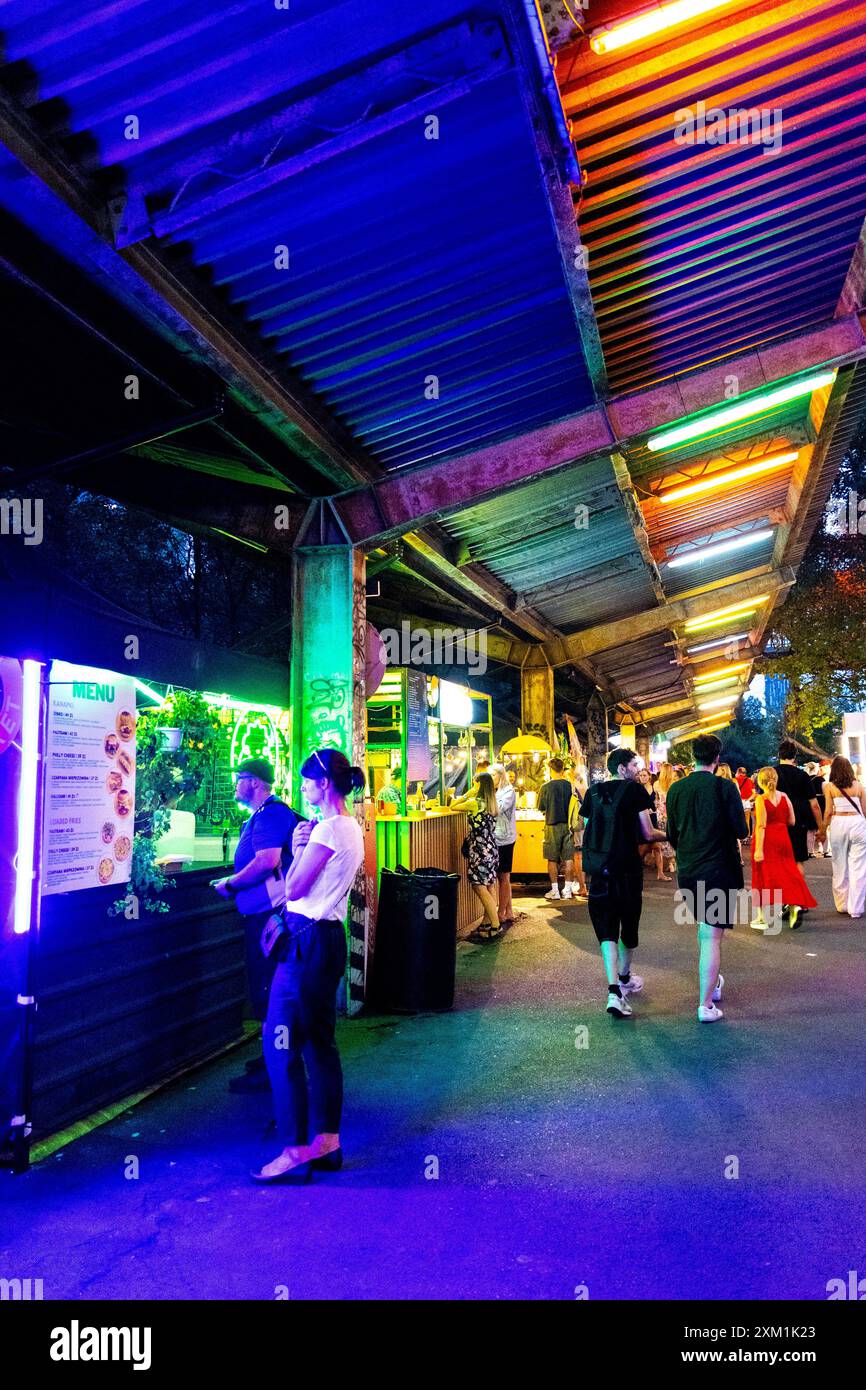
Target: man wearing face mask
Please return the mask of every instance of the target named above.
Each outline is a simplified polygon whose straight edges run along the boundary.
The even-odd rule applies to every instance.
[[[272,793],[275,775],[272,765],[262,757],[242,761],[233,772],[236,801],[251,812],[242,829],[234,857],[234,873],[212,883],[222,898],[233,899],[244,921],[248,983],[253,1016],[261,1022],[266,1016],[268,995],[275,964],[263,957],[260,946],[262,928],[273,911],[272,896],[280,893],[280,880],[285,877],[292,863],[292,840],[295,828],[305,819]],[[229,1081],[229,1090],[242,1093],[268,1089],[268,1082],[263,1056],[247,1064],[246,1074]]]

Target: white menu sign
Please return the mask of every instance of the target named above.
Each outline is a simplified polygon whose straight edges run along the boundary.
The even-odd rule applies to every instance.
[[[51,667],[46,738],[42,890],[44,894],[126,883],[129,878],[134,819],[136,706],[134,683],[115,673],[54,660]]]

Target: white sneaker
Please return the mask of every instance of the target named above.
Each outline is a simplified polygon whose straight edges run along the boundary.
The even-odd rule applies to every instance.
[[[638,975],[632,974],[627,982],[619,981],[620,988],[623,994],[638,993],[643,989],[644,979]]]
[[[558,885],[553,885],[549,891],[544,896],[546,900],[559,900],[561,897],[560,891]]]
[[[756,918],[750,922],[751,928],[756,930],[765,931],[768,924],[763,918]]]
[[[723,1011],[714,1004],[707,1006],[699,1006],[697,1012],[698,1020],[703,1023],[708,1023],[720,1020],[724,1017]]]
[[[564,884],[561,894],[562,899],[570,899],[574,896],[571,883],[568,882]]]
[[[720,972],[718,979],[717,984],[712,993],[712,999],[714,1003],[718,1003],[721,999],[725,981],[723,976]]]
[[[633,1016],[633,1011],[625,998],[609,992],[606,1011],[614,1017],[628,1018]]]

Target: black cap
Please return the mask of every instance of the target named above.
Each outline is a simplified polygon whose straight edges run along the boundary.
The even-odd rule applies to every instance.
[[[256,778],[268,786],[273,786],[275,779],[275,772],[271,763],[262,758],[250,758],[242,761],[234,770],[235,776],[246,774]]]

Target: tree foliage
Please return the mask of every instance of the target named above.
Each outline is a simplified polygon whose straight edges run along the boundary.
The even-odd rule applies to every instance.
[[[859,426],[835,479],[825,517],[816,529],[798,572],[798,584],[774,617],[769,647],[777,649],[765,662],[766,672],[786,677],[790,683],[785,725],[791,731],[809,739],[817,728],[839,729],[841,712],[866,703],[866,516],[858,511],[861,498],[866,502],[866,419]]]
[[[191,535],[141,512],[71,485],[43,479],[30,490],[44,500],[44,536],[39,559],[138,616],[184,636],[277,659],[287,656],[290,642],[291,589],[289,569],[221,537]]]
[[[734,773],[740,765],[752,772],[776,759],[780,739],[782,735],[781,724],[778,719],[767,716],[760,700],[747,694],[740,702],[729,726],[716,732],[722,743],[721,761],[730,765]],[[667,760],[674,764],[685,765],[694,762],[693,739],[670,747]]]

